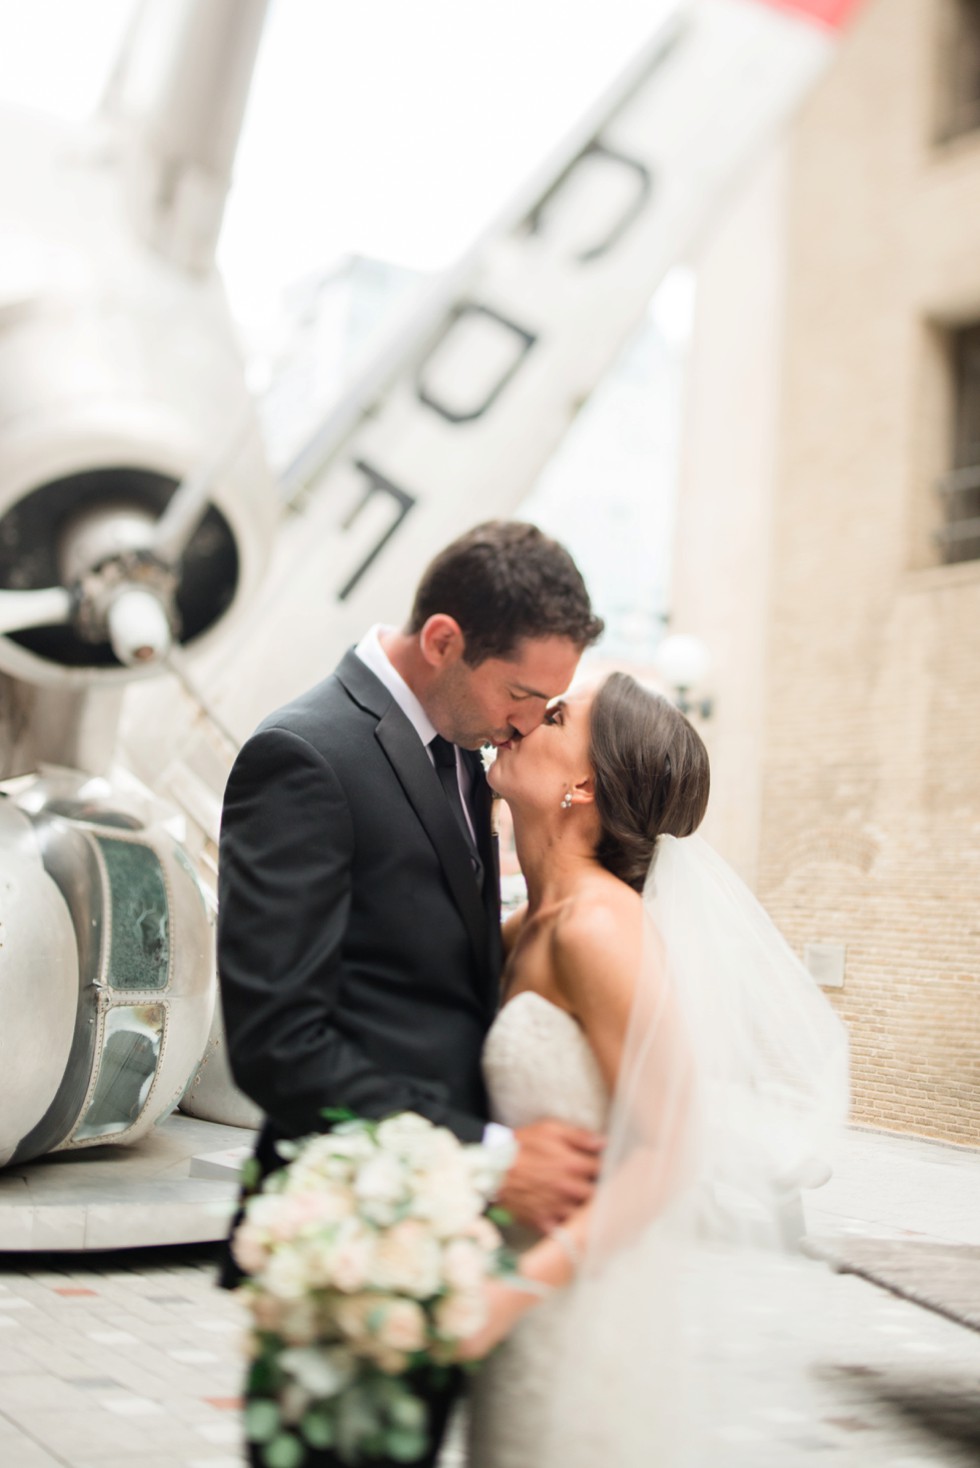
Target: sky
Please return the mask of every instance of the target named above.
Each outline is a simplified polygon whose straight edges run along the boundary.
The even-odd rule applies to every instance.
[[[672,5],[666,0],[456,0],[271,0],[218,254],[237,315],[263,315],[280,284],[326,268],[348,252],[378,256],[421,271],[448,266],[499,212],[517,186],[632,57]],[[77,121],[95,109],[133,0],[0,0],[0,105],[9,101]]]

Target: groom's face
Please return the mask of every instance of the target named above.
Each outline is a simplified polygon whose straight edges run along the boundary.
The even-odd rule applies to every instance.
[[[530,733],[542,723],[548,703],[567,689],[575,673],[581,649],[564,637],[552,636],[525,640],[506,658],[489,658],[473,668],[462,656],[443,668],[431,700],[430,715],[442,736],[466,748],[475,749],[487,743],[499,747]]]

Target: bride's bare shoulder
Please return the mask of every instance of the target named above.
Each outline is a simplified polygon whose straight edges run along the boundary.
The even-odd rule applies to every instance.
[[[572,1002],[585,985],[593,994],[599,984],[608,991],[611,986],[632,991],[642,954],[644,923],[643,905],[640,896],[623,882],[604,877],[586,885],[564,905],[554,924],[551,937],[552,959],[556,981]]]

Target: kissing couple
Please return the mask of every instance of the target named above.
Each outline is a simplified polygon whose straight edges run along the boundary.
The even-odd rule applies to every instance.
[[[236,1082],[266,1113],[256,1150],[262,1176],[282,1165],[276,1144],[324,1129],[327,1107],[371,1118],[415,1111],[469,1142],[512,1140],[514,1156],[499,1193],[527,1287],[489,1284],[487,1322],[463,1355],[487,1360],[469,1391],[470,1468],[568,1468],[681,1462],[696,1409],[688,1404],[697,1369],[730,1376],[738,1399],[737,1365],[719,1365],[726,1327],[737,1338],[774,1275],[786,1210],[824,1163],[846,1106],[846,1045],[832,1010],[736,875],[697,835],[710,792],[708,757],[699,733],[669,701],[622,672],[569,694],[580,655],[603,631],[569,552],[529,524],[491,521],[459,537],[425,569],[404,627],[373,626],[325,680],[264,720],[240,751],[226,789],[220,846],[218,960],[229,1057]],[[494,794],[508,802],[529,900],[501,928],[498,858],[490,811]],[[463,1374],[429,1398],[433,1462]],[[340,1460],[321,1449],[306,1461],[327,1468]],[[486,772],[480,748],[497,751]]]

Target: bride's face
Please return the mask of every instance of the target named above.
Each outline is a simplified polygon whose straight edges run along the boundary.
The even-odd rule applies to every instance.
[[[581,793],[591,790],[592,771],[589,759],[591,708],[596,689],[590,687],[576,690],[549,705],[542,724],[523,738],[512,740],[498,748],[497,756],[488,773],[488,780],[492,788],[512,805],[533,806],[561,810],[561,801],[570,793],[574,801],[581,798]]]

